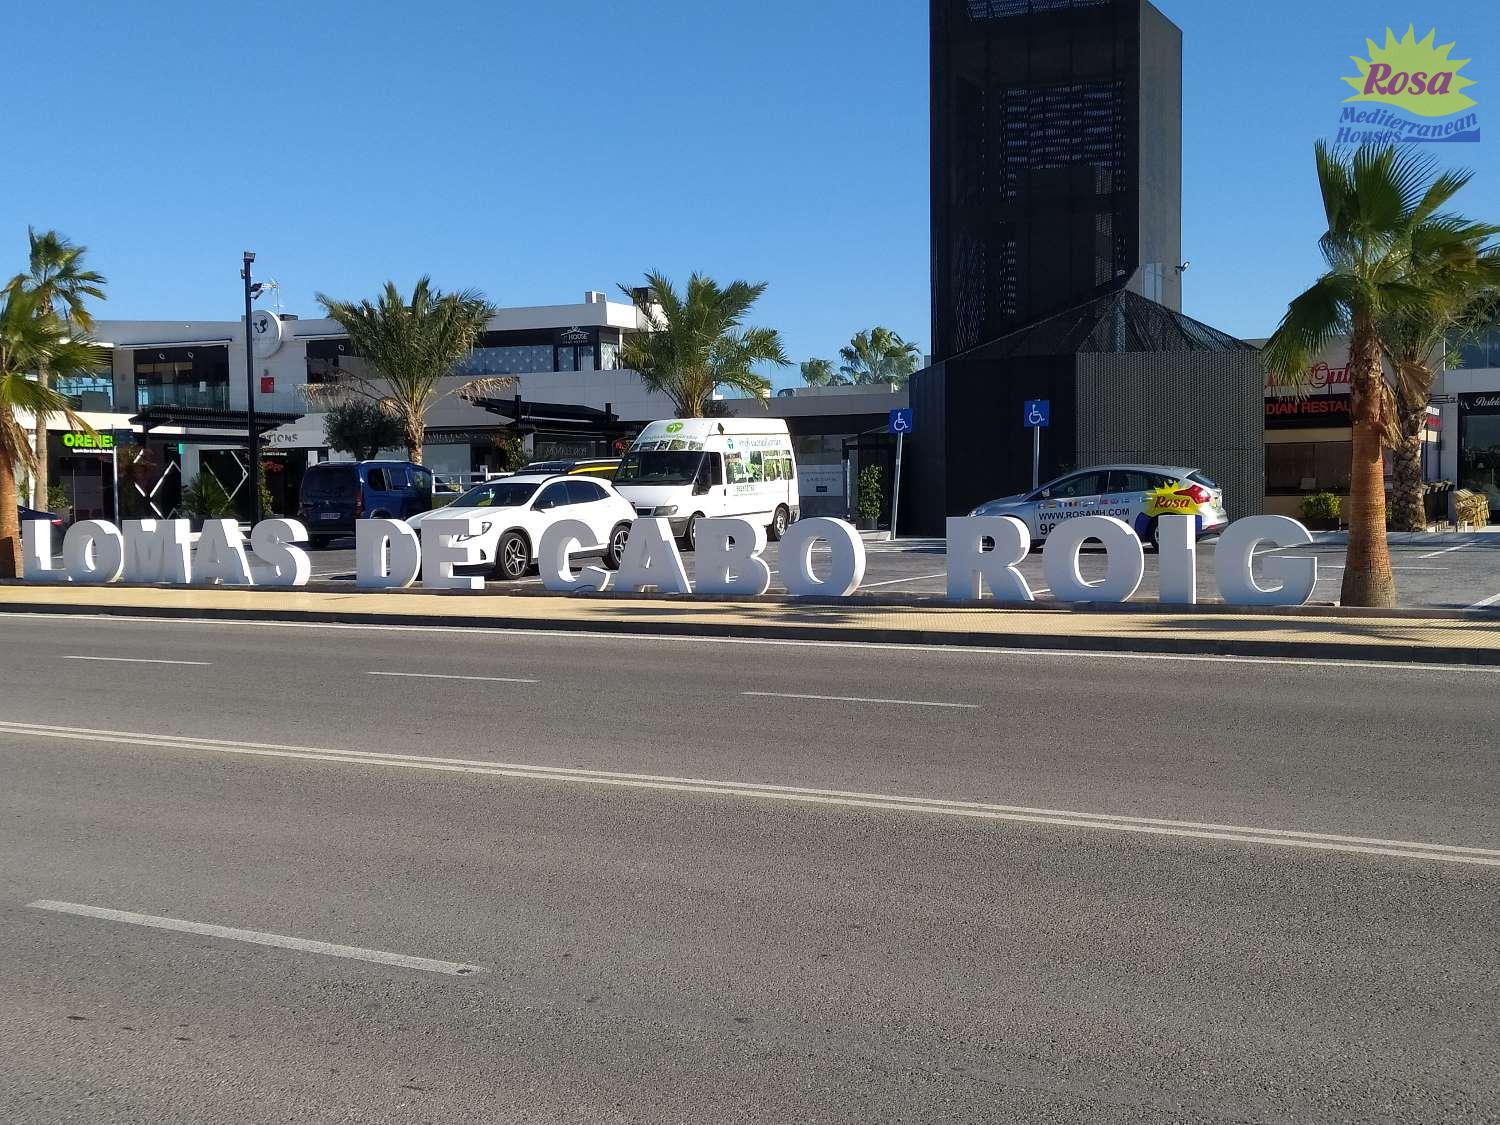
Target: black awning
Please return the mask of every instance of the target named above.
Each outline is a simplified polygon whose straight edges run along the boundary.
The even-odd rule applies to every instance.
[[[142,408],[130,420],[131,426],[146,434],[159,427],[174,426],[236,431],[248,431],[248,412],[224,410],[208,407],[154,405]],[[298,421],[303,415],[293,413],[256,411],[256,431],[262,435],[283,425]],[[185,440],[193,441],[193,435],[183,435]]]
[[[573,404],[529,402],[517,395],[511,398],[481,398],[473,400],[475,405],[490,413],[511,421],[517,432],[544,431],[550,433],[614,437],[633,433],[640,428],[638,424],[622,423],[609,404],[603,409]]]

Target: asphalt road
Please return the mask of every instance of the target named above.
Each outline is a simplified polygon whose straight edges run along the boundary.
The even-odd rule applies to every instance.
[[[1500,1119],[1500,814],[1492,671],[1276,662],[424,630],[0,617],[0,1104],[6,1121],[796,1122],[1037,1121],[1080,1122],[1474,1122]],[[443,963],[391,963],[381,952]]]
[[[1400,605],[1415,608],[1500,608],[1500,535],[1484,535],[1467,544],[1393,545],[1391,549]],[[918,540],[895,543],[868,542],[866,575],[859,592],[865,594],[942,595],[946,590],[946,558],[941,540]],[[1311,553],[1319,559],[1320,575],[1312,601],[1330,604],[1337,601],[1343,575],[1344,547],[1337,545],[1316,545],[1305,549],[1266,551],[1266,555]],[[333,549],[311,553],[314,580],[352,583],[355,563],[351,540],[341,540]],[[1215,544],[1212,539],[1198,545],[1199,598],[1204,601],[1218,600],[1214,574]],[[1159,574],[1156,554],[1147,552],[1144,578],[1134,600],[1148,602],[1156,600]],[[1035,550],[1020,567],[1039,598],[1047,588],[1041,553]],[[1079,569],[1087,580],[1103,578],[1107,564],[1101,551],[1086,549]],[[779,544],[768,544],[765,556],[772,569],[772,592],[780,591]],[[495,582],[493,586],[529,589],[541,586],[534,574],[515,583]],[[694,557],[690,551],[682,556],[690,578],[693,573]]]

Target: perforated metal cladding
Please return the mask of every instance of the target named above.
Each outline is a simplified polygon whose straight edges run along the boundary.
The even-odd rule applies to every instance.
[[[1077,355],[1077,411],[1074,421],[1079,466],[1117,462],[1178,465],[1202,469],[1222,487],[1231,519],[1259,513],[1264,495],[1264,376],[1260,353],[1250,350],[1178,352],[1094,353]]]

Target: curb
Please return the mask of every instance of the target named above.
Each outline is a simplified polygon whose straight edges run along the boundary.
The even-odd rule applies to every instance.
[[[726,622],[712,629],[715,636],[768,641],[779,640],[1064,652],[1109,652],[1160,655],[1257,657],[1271,659],[1317,659],[1462,667],[1500,667],[1500,649],[1466,649],[1442,645],[1270,640],[1254,638],[1123,638],[1060,634],[931,631],[919,628],[882,627],[854,629],[814,625],[768,626]],[[357,612],[342,610],[233,609],[62,604],[10,603],[0,598],[0,613],[170,619],[212,619],[247,622],[304,622],[315,624],[502,630],[591,634],[644,635],[692,638],[706,634],[702,623],[607,620],[556,620],[540,622],[534,618]],[[849,604],[832,599],[765,599],[813,604]],[[713,599],[678,596],[661,601],[708,601]],[[1018,608],[988,601],[990,608]],[[1264,611],[1268,607],[1222,607]],[[944,603],[961,608],[978,603]]]

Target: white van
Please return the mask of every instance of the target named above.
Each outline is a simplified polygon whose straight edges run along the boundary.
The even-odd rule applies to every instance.
[[[726,418],[652,421],[625,454],[613,482],[618,490],[634,506],[639,516],[668,518],[671,528],[688,550],[695,546],[697,519],[705,517],[742,517],[764,523],[769,541],[779,540],[790,522],[799,517],[799,488],[790,437],[784,420]]]

